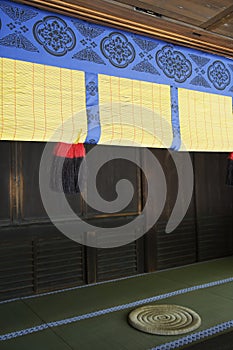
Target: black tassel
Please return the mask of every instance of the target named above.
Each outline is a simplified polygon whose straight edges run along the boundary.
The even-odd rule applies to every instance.
[[[226,184],[229,186],[233,186],[233,151],[229,156],[227,162],[227,171]]]
[[[63,143],[58,143],[54,150],[54,155],[50,173],[50,186],[53,191],[59,192],[63,192],[67,194],[72,194],[79,193],[80,189],[78,184],[78,180],[79,170],[81,163],[84,159],[85,155],[85,149],[83,144],[76,144],[72,145]]]

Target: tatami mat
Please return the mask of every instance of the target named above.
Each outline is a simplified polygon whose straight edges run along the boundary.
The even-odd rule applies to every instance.
[[[27,350],[31,349],[60,350],[89,350],[93,349],[100,350],[148,350],[160,345],[180,338],[182,336],[159,336],[142,333],[128,325],[127,318],[128,313],[137,306],[148,303],[165,304],[163,303],[176,304],[191,308],[201,316],[202,324],[198,332],[233,319],[233,257],[231,257],[169,270],[97,285],[79,288],[67,291],[0,304],[0,350]],[[15,339],[5,340],[2,336],[9,332],[11,337]],[[42,325],[42,330],[38,329],[38,325]]]
[[[66,344],[64,340],[60,339],[56,334],[54,334],[52,330],[47,329],[42,332],[30,334],[26,336],[18,337],[18,338],[2,342],[0,342],[0,350],[71,350],[72,348],[68,345]]]

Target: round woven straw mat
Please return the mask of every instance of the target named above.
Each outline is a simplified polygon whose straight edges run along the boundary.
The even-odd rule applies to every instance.
[[[197,313],[190,309],[182,306],[174,305],[148,305],[136,309],[131,312],[128,317],[129,323],[135,328],[141,331],[148,333],[160,335],[174,335],[187,333],[196,329],[201,325],[201,318]]]

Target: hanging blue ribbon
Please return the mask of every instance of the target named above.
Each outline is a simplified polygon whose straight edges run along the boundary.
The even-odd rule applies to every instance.
[[[173,137],[173,141],[171,147],[172,150],[179,150],[181,143],[180,127],[179,112],[178,93],[178,88],[173,86],[172,85],[170,90],[171,102],[171,113],[172,123]]]
[[[85,73],[86,95],[86,109],[87,115],[88,129],[88,133],[86,138],[85,143],[92,144],[97,144],[100,138],[101,132],[100,120],[99,111],[99,105],[98,82],[98,75],[96,74],[89,73]]]

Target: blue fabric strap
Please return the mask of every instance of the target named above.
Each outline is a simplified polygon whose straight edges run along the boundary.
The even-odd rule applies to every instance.
[[[101,132],[100,120],[99,111],[99,106],[98,83],[98,76],[97,74],[89,73],[85,73],[86,96],[86,110],[87,114],[88,132],[85,142],[85,143],[90,144],[97,144],[100,138]]]
[[[179,113],[178,94],[178,88],[174,86],[171,86],[170,90],[171,100],[171,115],[172,121],[173,137],[173,141],[171,147],[172,150],[179,150],[181,143],[180,126]]]

